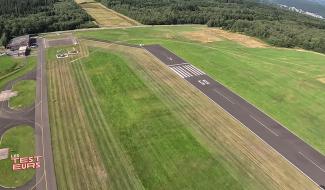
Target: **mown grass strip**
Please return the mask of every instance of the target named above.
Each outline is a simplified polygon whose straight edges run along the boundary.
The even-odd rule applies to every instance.
[[[108,155],[104,154],[107,159],[104,160],[109,159],[111,163],[108,163],[108,169],[111,170],[112,176],[115,172],[117,174],[113,179],[118,187],[121,188],[125,187],[123,188],[131,188],[130,184],[135,185],[139,179],[131,179],[134,178],[125,164],[129,162],[125,160],[127,156],[121,157],[121,153],[117,144],[119,142],[115,142],[114,138],[111,133],[112,133],[103,118],[104,117],[99,109],[99,105],[94,101],[97,101],[93,98],[97,96],[88,89],[93,89],[86,80],[87,78],[82,71],[83,69],[81,65],[77,63],[73,65],[80,67],[73,69],[76,71],[76,75],[79,79],[83,79],[85,81],[82,83],[78,83],[85,96],[83,100],[85,100],[85,105],[91,109],[88,110],[94,110],[94,113],[89,112],[90,116],[88,117],[92,118],[97,130],[99,129],[101,131],[97,131],[98,139],[101,139],[104,134],[105,143],[101,142],[99,143],[103,145],[102,148],[104,149],[108,149],[112,152]],[[124,164],[124,166],[120,164],[121,160]],[[110,160],[109,157],[113,157]]]
[[[88,60],[83,63],[86,67],[85,69],[98,94],[99,105],[105,114],[107,122],[109,121],[112,128],[123,144],[131,158],[136,170],[146,188],[153,189],[159,188],[176,189],[187,187],[200,187],[202,188],[213,187],[240,189],[236,182],[232,179],[218,162],[211,157],[189,134],[175,118],[164,104],[159,101],[132,72],[121,58],[117,58],[115,54],[105,53],[100,51],[91,54],[92,60]],[[194,183],[193,179],[199,179],[204,181]],[[196,165],[194,174],[190,169]],[[203,180],[203,176],[209,181]]]

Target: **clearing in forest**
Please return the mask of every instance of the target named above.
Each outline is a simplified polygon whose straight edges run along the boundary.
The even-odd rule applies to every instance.
[[[91,17],[95,19],[96,23],[101,27],[115,27],[130,26],[134,26],[139,25],[141,24],[136,21],[131,19],[113,10],[109,9],[100,3],[94,2],[86,2],[84,1],[78,4],[91,16]]]
[[[212,28],[203,28],[203,29],[195,31],[188,32],[184,32],[184,37],[188,38],[188,39],[205,43],[209,43],[213,42],[220,41],[223,39],[225,39],[233,41],[250,48],[260,48],[267,47],[268,45],[261,41],[255,38],[240,34],[226,31],[224,30]]]

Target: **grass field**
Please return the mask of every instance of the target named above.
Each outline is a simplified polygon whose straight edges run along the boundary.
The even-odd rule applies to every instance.
[[[54,60],[58,59],[56,58],[56,54],[61,53],[68,53],[68,51],[72,51],[74,49],[79,52],[80,52],[80,49],[78,45],[69,45],[65,46],[53,47],[49,49],[48,50],[46,56],[47,56],[47,60]],[[77,58],[79,56],[77,55],[69,55],[69,58],[73,58],[73,57]]]
[[[22,76],[27,73],[34,69],[35,69],[36,65],[36,57],[34,56],[30,56],[26,58],[27,64],[23,67],[22,68],[17,70],[2,78],[0,76],[0,89],[2,89],[6,83],[19,77]],[[25,59],[22,59],[22,61],[25,61]],[[1,64],[3,62],[0,62],[0,66]],[[14,58],[10,58],[11,60]],[[1,61],[1,57],[0,59]]]
[[[0,79],[9,73],[10,73],[20,68],[24,65],[25,59],[23,58],[15,58],[8,56],[0,56]]]
[[[92,37],[100,39],[114,40],[118,41],[122,40],[130,43],[139,44],[150,44],[159,43],[207,73],[279,121],[296,134],[324,154],[325,154],[325,133],[322,132],[325,130],[325,106],[325,86],[324,82],[325,74],[324,55],[311,52],[268,47],[260,48],[248,48],[238,43],[231,41],[219,36],[222,40],[209,43],[200,42],[195,39],[191,40],[186,36],[184,36],[184,32],[203,30],[207,29],[202,26],[180,26],[170,27],[158,26],[160,27],[123,29],[114,29],[102,31],[90,31],[77,33],[79,36]]]
[[[107,99],[109,94],[105,97],[99,97],[96,93],[95,88],[86,73],[86,69],[80,61],[69,64],[69,60],[52,62],[48,66],[49,70],[50,92],[51,125],[53,133],[53,143],[59,189],[77,189],[81,187],[88,187],[92,189],[104,189],[108,187],[114,189],[141,189],[145,187],[151,189],[177,189],[191,186],[196,187],[204,186],[209,187],[217,186],[224,189],[241,189],[239,184],[207,151],[203,149],[168,110],[127,67],[126,63],[119,58],[111,54],[103,54],[99,52],[91,55],[99,60],[93,63],[97,70],[102,70],[99,77],[103,77],[110,67],[106,65],[99,67],[100,61],[107,58],[118,59],[121,64],[116,64],[110,69],[121,70],[115,74],[124,73],[132,79],[139,97],[133,97],[131,93],[123,98],[123,92],[128,85],[128,78],[124,77],[119,81],[125,87],[114,84],[109,82],[119,76],[111,76],[110,80],[103,84],[110,88],[115,89],[117,93],[111,101]],[[103,112],[100,105],[104,99],[108,106],[113,106],[110,112]],[[74,167],[84,161],[85,168]],[[152,138],[144,142],[142,134]],[[201,183],[193,182],[193,179],[201,179]],[[113,116],[118,113],[122,114],[114,120]],[[158,116],[158,112],[164,112],[162,116]],[[78,156],[83,156],[83,160],[78,160]],[[78,139],[86,139],[86,141],[78,141]],[[191,163],[192,167],[188,167],[187,163]],[[106,120],[107,114],[111,120]],[[96,164],[95,167],[86,167],[92,165]],[[124,105],[121,105],[122,101],[126,101]],[[131,116],[130,120],[124,119]],[[126,103],[132,103],[129,107]],[[136,149],[132,151],[134,144]],[[98,178],[101,173],[102,179]],[[127,135],[131,135],[129,140]],[[168,168],[173,169],[168,172]],[[105,86],[96,86],[101,88]],[[150,114],[153,110],[155,113]],[[142,133],[135,133],[137,131]]]
[[[10,107],[14,109],[19,109],[31,107],[34,103],[35,102],[36,90],[36,82],[33,80],[22,80],[24,81],[20,81],[14,85],[12,90],[18,92],[18,95],[14,97],[11,98],[9,102]]]
[[[108,189],[108,187],[113,187],[117,189],[133,189],[131,188],[141,189],[141,184],[138,179],[131,166],[129,166],[127,157],[121,150],[117,141],[110,131],[97,103],[91,96],[87,90],[87,99],[82,98],[81,93],[78,89],[78,82],[88,85],[86,78],[77,80],[73,70],[71,61],[75,61],[75,58],[53,60],[48,63],[49,93],[50,120],[56,175],[59,189]],[[80,46],[80,57],[86,56],[88,52],[85,46]]]
[[[23,157],[26,156],[34,156],[34,149],[35,145],[34,140],[34,129],[28,126],[17,126],[17,127],[10,129],[1,137],[0,144],[0,148],[10,148],[10,153],[9,158],[4,160],[0,160],[0,186],[9,187],[18,187],[23,185],[30,180],[31,180],[36,171],[31,169],[22,171],[15,171],[17,172],[12,171],[12,162],[10,158],[10,154],[18,154]]]
[[[89,57],[82,59],[73,59],[53,60],[48,63],[50,106],[50,117],[56,172],[59,189],[78,189],[82,188],[103,189],[241,189],[315,189],[314,185],[300,173],[243,127],[237,123],[200,93],[188,85],[142,50],[107,44],[87,42],[83,43],[97,48],[90,48]],[[81,43],[81,57],[86,57],[88,48]]]
[[[123,15],[112,10],[107,8],[100,3],[95,2],[79,1],[78,0],[75,2],[80,3],[79,5],[93,18],[94,18],[97,24],[102,27],[107,27],[126,26],[130,26],[141,25],[136,21],[131,19]]]

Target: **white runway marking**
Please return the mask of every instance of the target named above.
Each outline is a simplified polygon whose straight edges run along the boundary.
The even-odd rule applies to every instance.
[[[193,76],[192,74],[180,66],[175,66],[177,67],[169,67],[178,74],[182,76],[182,78],[187,78]]]
[[[183,78],[186,78],[194,76],[198,76],[205,75],[205,73],[193,66],[188,63],[179,63],[181,64],[168,65],[170,68],[180,76]]]
[[[185,68],[196,76],[204,75],[206,74],[192,65],[184,65],[183,67]]]
[[[184,76],[179,73],[172,67],[170,67],[174,72],[182,78],[184,78]]]
[[[312,160],[306,156],[301,152],[298,153],[303,156],[305,159],[309,161],[317,167],[323,172],[325,173],[325,170],[319,166]]]
[[[182,71],[188,75],[188,77],[194,76],[192,74],[182,67],[178,67],[178,69]]]
[[[213,90],[227,100],[233,104],[236,104],[234,102],[225,96],[216,89]]]
[[[280,136],[279,135],[268,127],[266,126],[254,117],[251,115],[249,116],[252,118],[265,128],[270,131],[270,132],[276,136]]]
[[[174,67],[174,70],[179,73],[185,78],[189,77],[189,73],[185,72],[182,70],[181,71],[179,67]]]

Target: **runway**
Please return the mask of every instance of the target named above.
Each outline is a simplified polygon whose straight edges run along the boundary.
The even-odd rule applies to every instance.
[[[35,137],[36,147],[36,155],[44,157],[41,160],[41,167],[36,170],[36,190],[57,190],[56,179],[54,168],[53,156],[51,142],[51,133],[49,124],[48,107],[47,84],[45,50],[45,39],[37,39],[38,47],[38,60],[36,76],[36,83],[35,120],[35,131],[36,139]]]
[[[321,187],[324,188],[325,182],[325,157],[290,131],[288,129],[254,106],[241,97],[210,77],[200,70],[166,49],[158,45],[150,45],[142,47],[165,64],[180,77],[186,80],[207,96],[214,102],[220,106],[237,120],[258,136],[261,139],[269,145],[309,178]]]

